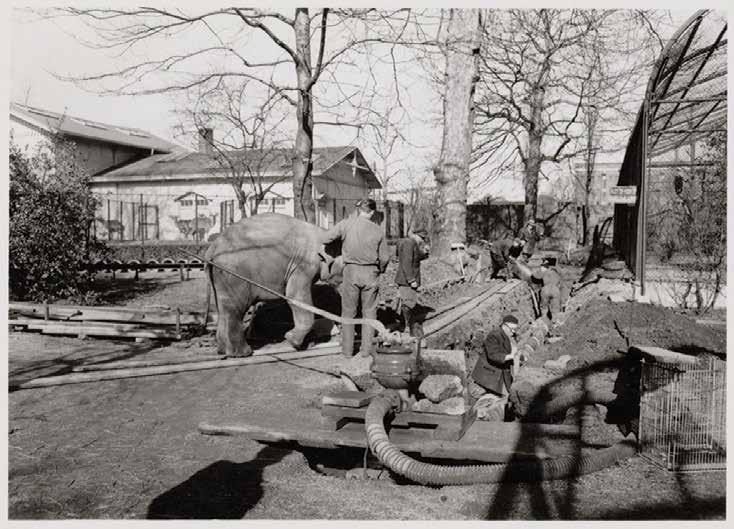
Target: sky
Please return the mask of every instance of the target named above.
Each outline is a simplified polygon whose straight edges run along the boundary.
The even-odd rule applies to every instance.
[[[119,61],[109,52],[102,52],[84,47],[77,39],[92,36],[83,26],[75,21],[32,20],[27,14],[15,11],[11,14],[10,63],[10,99],[14,101],[93,120],[146,130],[164,138],[181,143],[187,140],[175,136],[175,129],[180,120],[173,112],[182,101],[169,95],[127,96],[101,96],[89,92],[74,83],[57,79],[54,75],[73,75],[92,74],[107,70]],[[430,173],[430,166],[437,159],[441,138],[441,131],[434,121],[440,109],[434,93],[421,78],[422,72],[413,64],[403,64],[401,74],[409,74],[413,80],[411,86],[400,95],[410,114],[410,121],[404,132],[410,143],[399,148],[394,156],[404,175],[397,180],[397,187],[409,186],[408,173],[414,178]],[[356,129],[348,127],[316,126],[315,145],[332,146],[355,142],[365,153],[369,162],[374,166],[377,162],[376,155],[367,143],[356,141]],[[497,194],[492,188],[513,186],[511,181],[498,181],[473,191],[473,199],[487,193]],[[364,74],[356,64],[345,76],[355,85],[366,82]],[[377,72],[377,83],[387,86],[392,82],[392,72],[383,68]],[[172,51],[187,44],[170,39],[159,45],[170,46]],[[256,37],[249,37],[248,46],[258,49],[266,44]],[[679,11],[673,14],[675,20],[683,21],[693,12]],[[133,50],[137,57],[147,57],[148,50]],[[516,185],[512,196],[522,196],[521,188]],[[202,41],[210,37],[201,34]],[[153,53],[161,53],[158,48]]]

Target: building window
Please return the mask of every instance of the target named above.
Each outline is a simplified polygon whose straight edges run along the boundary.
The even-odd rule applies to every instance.
[[[286,202],[286,199],[281,197],[282,198],[274,198],[272,199],[273,203],[276,207],[284,207]]]

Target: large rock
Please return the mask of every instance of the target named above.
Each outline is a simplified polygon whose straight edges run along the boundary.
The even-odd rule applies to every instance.
[[[463,415],[466,410],[466,403],[463,397],[457,396],[443,401],[439,403],[434,403],[427,399],[421,399],[413,405],[413,411],[451,415]]]
[[[564,372],[569,369],[573,367],[572,361],[575,359],[569,355],[563,355],[558,358],[554,360],[548,360],[544,363],[543,367],[550,370]]]
[[[474,406],[477,412],[477,419],[480,420],[492,422],[503,422],[505,419],[505,410],[508,400],[506,397],[500,397],[488,394],[483,396],[476,402]]]
[[[462,384],[466,382],[467,372],[466,355],[464,349],[423,349],[421,353],[419,365],[422,377],[427,377],[431,375],[453,375],[457,376]]]
[[[452,397],[462,394],[463,387],[461,379],[455,375],[428,375],[419,386],[419,391],[432,402],[437,403]]]

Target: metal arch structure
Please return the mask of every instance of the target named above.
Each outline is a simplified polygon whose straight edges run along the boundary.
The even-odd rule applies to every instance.
[[[628,144],[620,171],[618,186],[637,186],[637,196],[635,205],[616,204],[614,218],[614,247],[624,258],[644,294],[648,259],[648,237],[659,215],[664,214],[665,190],[672,187],[671,173],[678,171],[695,171],[711,164],[696,158],[696,148],[712,136],[727,131],[727,22],[725,13],[709,10],[700,10],[685,22],[667,43],[654,67]]]

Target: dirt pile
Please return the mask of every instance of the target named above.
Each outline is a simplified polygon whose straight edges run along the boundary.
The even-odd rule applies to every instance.
[[[468,295],[476,291],[477,284],[459,283],[443,287],[431,286],[438,282],[459,276],[450,264],[435,257],[430,257],[421,263],[421,273],[422,285],[429,288],[420,292],[419,297],[422,304],[433,307],[437,307],[450,302],[458,297]],[[390,303],[397,299],[398,288],[394,281],[398,265],[396,261],[390,261],[385,273],[381,275],[379,280],[380,294],[380,300]]]
[[[567,315],[564,325],[559,328],[562,340],[548,345],[531,359],[531,365],[542,365],[546,360],[555,359],[564,354],[572,355],[578,359],[581,367],[600,361],[620,359],[619,351],[627,351],[627,343],[622,334],[626,335],[632,345],[656,346],[688,354],[726,353],[726,338],[725,331],[697,324],[695,320],[664,307],[638,303],[613,303],[601,295],[590,298],[573,312]]]

